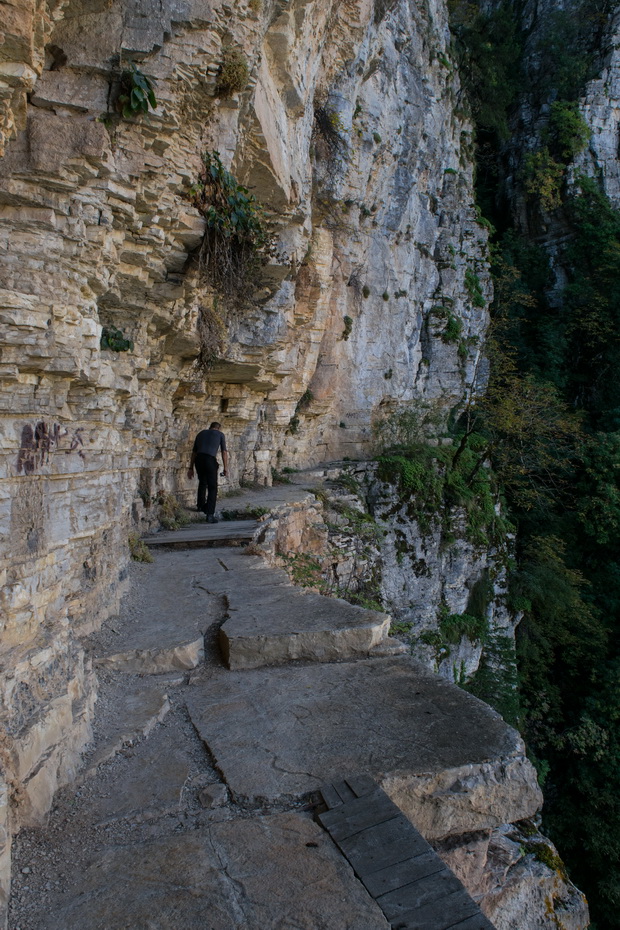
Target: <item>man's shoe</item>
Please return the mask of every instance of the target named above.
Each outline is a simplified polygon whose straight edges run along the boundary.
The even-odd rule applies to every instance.
[[[208,515],[206,518],[206,522],[210,524],[214,524],[219,522],[217,518],[216,517],[212,515]]]

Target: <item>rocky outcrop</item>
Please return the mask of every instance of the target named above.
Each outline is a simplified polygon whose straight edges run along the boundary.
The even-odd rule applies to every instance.
[[[327,483],[304,498],[279,508],[265,519],[253,545],[273,564],[285,567],[297,583],[368,606],[389,611],[395,632],[404,639],[418,660],[451,681],[466,683],[484,663],[491,668],[498,683],[515,663],[515,628],[520,617],[508,607],[506,571],[512,538],[508,535],[498,546],[482,545],[472,540],[464,510],[456,507],[436,515],[427,527],[410,513],[411,501],[392,483],[377,479],[377,463],[335,463],[325,468],[303,473],[295,481],[321,476]],[[441,616],[459,616],[479,611],[485,635],[446,637]]]
[[[514,927],[535,926],[544,930],[577,930],[590,924],[586,898],[568,881],[562,862],[550,841],[539,833],[530,820],[490,830],[474,832],[435,843],[435,848],[441,857],[460,879],[498,930],[510,930]]]

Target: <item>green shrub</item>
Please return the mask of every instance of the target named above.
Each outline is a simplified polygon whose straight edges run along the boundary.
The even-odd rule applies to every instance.
[[[329,585],[324,576],[323,568],[317,557],[304,553],[298,553],[294,555],[282,556],[286,568],[294,584],[304,587],[311,588],[325,594],[329,594]]]
[[[230,46],[226,46],[223,51],[223,59],[218,76],[216,93],[221,96],[228,96],[234,93],[240,92],[247,86],[249,78],[249,69],[247,60],[245,56],[241,51]]]
[[[556,154],[566,163],[570,162],[577,154],[584,150],[590,139],[591,131],[581,114],[576,103],[563,101],[554,101],[550,109],[548,134],[551,150]]]
[[[308,388],[304,392],[300,398],[296,406],[296,413],[302,412],[305,409],[309,407],[311,403],[314,398],[313,392]]]
[[[523,177],[525,191],[532,197],[537,198],[543,210],[550,212],[561,206],[561,190],[564,182],[565,172],[565,166],[554,159],[546,146],[538,151],[527,154],[524,162]]]
[[[496,633],[487,636],[484,641],[483,654],[478,668],[465,685],[465,690],[489,704],[512,726],[517,726],[520,720],[520,714],[517,663],[515,644],[512,637]]]
[[[275,484],[291,484],[291,481],[287,474],[279,471],[273,467],[271,468],[272,482]]]
[[[130,551],[131,557],[133,560],[145,563],[152,563],[154,560],[153,556],[144,542],[139,536],[138,534],[130,534],[128,538],[128,543]]]
[[[149,107],[153,110],[158,106],[154,91],[154,79],[148,77],[133,63],[131,68],[122,72],[120,83],[120,91],[117,101],[117,107],[124,118],[128,119],[148,113]]]
[[[185,507],[173,494],[162,492],[158,496],[157,501],[159,505],[159,521],[166,530],[175,530],[187,525],[190,523],[190,517]]]
[[[390,628],[390,635],[399,634],[403,635],[410,633],[412,625],[412,621],[392,621]]]
[[[100,342],[100,349],[118,352],[131,351],[134,347],[133,340],[125,338],[122,330],[111,327],[103,327]]]
[[[466,613],[460,614],[449,614],[446,609],[440,617],[439,630],[445,642],[456,645],[460,643],[463,638],[467,638],[472,642],[479,642],[484,641],[488,633],[488,623],[486,618],[473,616]]]
[[[463,325],[462,320],[450,313],[447,324],[441,335],[442,341],[445,343],[453,343],[458,342],[461,336]]]
[[[353,320],[350,316],[346,315],[343,318],[344,325],[344,329],[342,335],[342,339],[347,342],[352,331],[353,324]]]
[[[472,300],[472,302],[476,307],[481,308],[485,307],[486,303],[478,275],[472,269],[467,269],[465,273],[464,283],[467,291]]]

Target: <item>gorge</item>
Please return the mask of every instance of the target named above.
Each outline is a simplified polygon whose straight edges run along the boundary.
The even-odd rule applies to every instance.
[[[117,610],[128,583],[129,539],[155,528],[195,492],[186,475],[193,435],[212,420],[222,420],[232,453],[230,484],[268,487],[290,471],[333,464],[342,486],[285,526],[259,542],[267,559],[301,556],[338,593],[380,603],[422,663],[489,701],[523,731],[542,776],[551,769],[551,801],[563,762],[610,749],[600,765],[613,766],[617,721],[604,722],[594,696],[617,691],[615,560],[616,496],[614,395],[592,383],[597,365],[612,383],[617,340],[614,272],[620,240],[617,127],[620,93],[616,4],[553,0],[470,4],[440,0],[138,0],[3,0],[0,54],[0,390],[2,578],[1,664],[2,790],[1,902],[9,896],[11,836],[44,820],[57,788],[75,779],[96,711],[97,677],[82,642]],[[526,384],[548,373],[559,401],[586,411],[589,432],[600,436],[575,467],[573,451],[536,459],[522,438],[569,416],[551,403],[528,406]],[[568,507],[564,495],[524,494],[530,475],[544,472],[554,485],[595,482],[589,519],[608,549],[582,558],[574,543],[584,526],[531,518]],[[619,861],[611,817],[608,845],[584,873],[602,928],[613,927]],[[596,217],[607,217],[608,239],[588,261],[611,303],[603,309],[599,293],[575,293],[584,276],[569,243],[593,239]],[[565,581],[556,598],[571,600],[556,624],[531,590],[548,585],[539,566]],[[600,560],[610,567],[599,581],[609,600],[575,604],[584,578],[596,586]],[[601,327],[555,326],[566,304],[581,321],[594,303]],[[582,901],[563,925],[554,913],[518,926],[586,926]],[[587,775],[577,792],[596,797],[607,777],[603,768]],[[523,712],[516,708],[515,629],[520,652]],[[579,698],[574,707],[555,693],[554,674]],[[506,395],[534,419],[516,426]],[[578,445],[573,425],[561,425],[562,449]],[[553,471],[558,458],[576,468],[568,482]],[[589,826],[572,840],[572,869]],[[556,805],[550,814],[560,837],[568,835]],[[501,339],[490,325],[491,309],[509,333]],[[481,426],[478,413],[488,385],[491,399]],[[592,618],[606,615],[604,634]]]

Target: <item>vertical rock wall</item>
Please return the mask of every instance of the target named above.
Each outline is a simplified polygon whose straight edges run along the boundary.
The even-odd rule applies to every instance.
[[[436,400],[446,411],[462,402],[473,380],[487,318],[464,286],[466,271],[474,272],[488,297],[484,231],[477,223],[472,201],[471,127],[454,113],[458,81],[451,58],[444,1],[274,0],[148,2],[67,0],[61,3],[3,5],[4,42],[0,47],[0,100],[3,154],[0,164],[0,523],[3,538],[1,639],[2,762],[12,799],[10,830],[41,818],[57,785],[70,778],[88,736],[96,685],[79,640],[113,609],[123,585],[129,529],[151,518],[158,493],[192,494],[184,477],[193,432],[214,417],[223,420],[232,448],[232,478],[271,482],[271,467],[368,454],[374,418],[419,396]],[[199,310],[214,307],[214,292],[198,274],[196,256],[205,223],[188,198],[204,150],[215,151],[274,217],[281,256],[269,267],[270,294],[228,325],[226,347],[206,378],[196,367]],[[156,83],[157,109],[143,118],[122,119],[114,105],[122,72],[133,62]],[[218,73],[229,47],[245,54],[251,73],[246,88],[233,95],[218,90]],[[122,353],[100,348],[102,327],[119,328],[135,348]],[[327,113],[340,140],[331,148],[317,128],[316,111]],[[458,337],[447,331],[452,319],[460,320]]]

